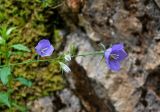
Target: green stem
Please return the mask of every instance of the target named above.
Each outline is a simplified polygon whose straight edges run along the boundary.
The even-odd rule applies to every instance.
[[[4,45],[5,49],[5,66],[8,67],[9,67],[9,59],[8,54],[9,50],[7,44]],[[12,88],[11,85],[12,75],[8,82],[7,87],[8,87],[7,91],[11,89]],[[10,108],[9,107],[9,112],[12,112],[12,104]],[[12,102],[11,101],[11,103],[12,103]]]
[[[74,55],[71,57],[83,56],[96,55],[100,55],[104,54],[104,51],[97,51],[93,52],[89,52],[76,55]]]
[[[47,59],[45,60],[28,60],[23,62],[17,63],[10,63],[9,66],[15,66],[20,65],[32,63],[41,62],[52,61],[56,59]],[[0,67],[8,66],[9,65],[3,65],[1,66]]]
[[[17,63],[11,63],[7,65],[4,65],[0,66],[0,67],[9,66],[14,66],[26,64],[33,63],[44,62],[51,61],[55,61],[61,58],[59,58],[60,57],[62,56],[59,56],[58,58],[52,59],[36,60],[28,60],[23,62]],[[84,53],[78,55],[74,55],[70,57],[84,56],[95,55],[100,55],[104,54],[104,51],[98,51],[94,52],[90,52]]]

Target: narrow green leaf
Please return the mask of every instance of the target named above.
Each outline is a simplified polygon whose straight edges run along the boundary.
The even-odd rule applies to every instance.
[[[1,92],[0,93],[0,103],[1,103],[9,107],[11,107],[9,99],[9,95],[7,93]]]
[[[4,45],[5,44],[5,40],[0,36],[0,45]]]
[[[22,77],[19,77],[15,79],[17,80],[22,84],[26,86],[31,87],[32,86],[32,82]]]
[[[62,62],[59,62],[60,66],[62,69],[63,70],[67,73],[71,72],[71,70],[67,65]]]
[[[6,32],[7,35],[11,35],[10,34],[15,28],[16,27],[13,27],[9,28]]]
[[[69,48],[69,52],[71,55],[75,55],[77,52],[77,48],[74,44],[74,43],[70,45]]]
[[[70,60],[71,62],[71,55],[69,54],[65,54],[64,57],[65,60],[69,62]]]
[[[6,41],[8,37],[8,35],[6,34],[7,30],[7,25],[3,24],[4,25],[0,26],[0,34]]]
[[[105,45],[102,43],[100,43],[99,45],[104,51],[106,49]]]
[[[8,76],[11,75],[11,71],[10,67],[2,67],[4,68],[0,69],[0,77],[3,84],[6,85],[8,82]]]
[[[23,51],[30,52],[30,49],[26,46],[22,44],[14,44],[16,45],[12,45],[11,47],[17,50]]]

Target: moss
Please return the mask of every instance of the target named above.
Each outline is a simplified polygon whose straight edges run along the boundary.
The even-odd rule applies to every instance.
[[[13,37],[9,40],[9,44],[18,43],[22,43],[26,45],[30,48],[32,52],[31,53],[27,53],[24,55],[18,55],[12,56],[10,61],[13,63],[14,62],[20,62],[28,59],[32,59],[36,58],[35,56],[35,52],[34,47],[40,39],[44,38],[48,38],[56,47],[60,46],[62,39],[60,36],[54,35],[55,31],[57,32],[57,31],[54,27],[56,22],[56,24],[60,21],[55,19],[57,18],[51,18],[56,15],[55,11],[52,8],[58,4],[59,4],[63,1],[61,0],[0,0],[0,25],[4,24],[10,26],[15,26],[16,30],[12,33],[11,37]],[[51,92],[58,90],[60,90],[64,88],[64,81],[59,70],[59,65],[55,63],[43,62],[45,63],[33,63],[29,65],[25,65],[17,66],[13,69],[13,75],[17,77],[19,76],[24,77],[32,81],[33,82],[33,86],[29,88],[23,86],[19,83],[14,81],[15,82],[12,82],[14,90],[13,97],[15,99],[22,102],[24,101],[27,102],[28,100],[32,100],[42,96],[47,95]],[[5,90],[7,89],[3,86],[1,90]],[[58,54],[53,54],[55,55],[51,58],[53,58]]]

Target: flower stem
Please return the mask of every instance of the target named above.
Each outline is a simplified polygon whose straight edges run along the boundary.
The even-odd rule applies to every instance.
[[[14,66],[26,64],[39,62],[43,62],[50,61],[54,61],[56,59],[46,59],[44,60],[27,60],[23,62],[17,63],[10,63],[9,66]],[[0,67],[8,66],[7,65],[3,65],[1,66]]]
[[[97,51],[93,52],[89,52],[76,55],[71,56],[73,57],[83,56],[96,55],[100,55],[104,54],[104,51]]]
[[[5,48],[5,52],[4,50],[5,54],[5,66],[8,67],[9,67],[9,65],[10,57],[8,56],[9,54],[8,55],[9,51],[7,44],[5,44],[4,46]],[[8,91],[13,88],[11,86],[12,74],[7,84],[7,87],[10,88],[6,90]],[[12,104],[10,108],[9,106],[9,112],[12,112]],[[9,98],[10,100],[10,96],[9,94]],[[3,65],[3,67],[4,67],[4,66]],[[11,103],[12,103],[12,102],[11,101]]]
[[[59,58],[51,59],[37,60],[28,60],[18,63],[11,63],[7,65],[4,65],[0,66],[0,67],[9,66],[14,66],[26,64],[33,63],[44,62],[51,61],[55,61],[61,58],[61,56],[57,57]],[[94,55],[100,55],[104,54],[104,51],[97,51],[93,52],[89,52],[76,55],[72,55],[71,57],[85,56]]]

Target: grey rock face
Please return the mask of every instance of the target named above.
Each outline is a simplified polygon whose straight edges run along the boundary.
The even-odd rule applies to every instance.
[[[33,112],[54,112],[54,105],[52,103],[53,98],[51,97],[45,97],[40,99],[39,99],[33,102],[33,104],[31,110]]]
[[[151,70],[153,70],[160,65],[159,58],[159,34],[158,32],[160,11],[157,7],[154,1],[136,0],[120,1],[92,0],[94,1],[89,1],[85,4],[80,20],[80,25],[84,27],[87,32],[87,34],[79,31],[71,34],[67,37],[67,45],[70,43],[75,42],[79,49],[78,55],[79,54],[89,51],[94,51],[95,49],[92,45],[88,37],[93,41],[97,41],[92,34],[96,34],[99,39],[104,41],[102,42],[107,43],[123,42],[126,44],[126,48],[128,52],[128,58],[122,64],[122,68],[120,72],[114,73],[108,70],[104,61],[100,63],[101,57],[99,56],[77,57],[76,60],[80,65],[84,67],[88,75],[88,77],[97,82],[105,88],[103,92],[109,96],[118,112],[131,112],[135,111],[143,112],[147,112],[149,108],[154,108],[150,111],[159,111],[158,105],[159,103],[150,103],[155,101],[149,97],[145,97],[146,102],[151,105],[146,107],[144,103],[139,103],[143,96],[144,92],[142,88],[146,88],[147,94],[151,94],[150,91],[152,91],[152,95],[158,99],[157,92],[159,90],[150,90],[152,89],[147,87],[150,85],[145,85],[147,80],[152,80],[147,77],[154,77],[149,75]],[[99,96],[106,96],[98,88],[103,88],[100,86],[94,86],[97,93],[102,94]],[[143,107],[143,109],[139,111],[139,107]],[[157,87],[159,85],[152,85],[153,87]]]
[[[79,98],[69,89],[65,88],[67,89],[65,89],[61,91],[56,93],[57,94],[51,97],[47,96],[49,97],[44,97],[37,100],[33,102],[32,107],[30,111],[33,112],[85,112],[81,106]],[[31,104],[30,105],[31,107]]]
[[[80,102],[78,98],[72,93],[73,92],[67,89],[63,89],[65,90],[61,91],[59,95],[62,102],[62,103],[66,105],[66,107],[58,111],[59,112],[73,112],[71,111],[76,112],[80,112],[81,108]]]
[[[116,108],[119,112],[128,112],[132,110],[136,104],[139,97],[140,97],[140,93],[134,94],[136,88],[130,81],[126,72],[127,69],[129,69],[127,65],[128,64],[123,63],[122,66],[122,71],[118,73],[114,73],[109,70],[108,69],[106,64],[104,60],[101,63],[101,60],[102,56],[96,56],[92,55],[94,56],[78,57],[77,56],[76,61],[82,66],[83,66],[87,73],[87,76],[93,80],[94,81],[93,86],[96,92],[100,97],[104,99],[108,97],[111,98],[112,102]],[[70,43],[74,43],[78,48],[80,52],[78,52],[78,54],[82,54],[86,52],[89,52],[94,51],[94,47],[91,44],[87,37],[83,32],[79,31],[78,31],[67,36],[67,45],[69,46]],[[68,48],[66,45],[66,49]]]
[[[159,88],[160,61],[160,35],[159,31],[160,25],[160,12],[158,0],[93,0],[89,0],[85,2],[85,3],[81,13],[76,15],[80,21],[76,24],[84,28],[85,33],[81,30],[77,30],[71,33],[66,36],[66,43],[64,51],[68,51],[69,45],[74,44],[78,49],[78,55],[83,53],[95,51],[98,47],[98,45],[94,43],[100,41],[106,45],[104,46],[118,42],[123,42],[128,53],[128,58],[122,63],[120,72],[113,72],[108,69],[106,64],[103,59],[101,62],[102,56],[94,55],[84,57],[80,56],[75,58],[77,65],[71,69],[76,73],[67,74],[67,78],[66,78],[69,83],[69,88],[57,93],[58,100],[53,99],[53,101],[61,101],[60,104],[61,104],[59,108],[53,103],[52,107],[53,111],[66,112],[82,112],[88,110],[92,110],[93,105],[97,104],[95,107],[100,107],[97,103],[101,98],[102,104],[108,104],[108,99],[110,99],[110,103],[117,112],[160,112],[160,92]],[[83,72],[79,69],[76,67],[83,68]],[[92,88],[92,90],[86,90],[86,88]],[[93,112],[98,108],[93,108]],[[99,100],[93,101],[94,98]],[[76,89],[82,85],[83,87]]]

